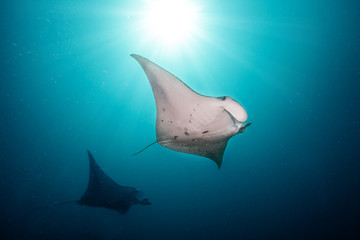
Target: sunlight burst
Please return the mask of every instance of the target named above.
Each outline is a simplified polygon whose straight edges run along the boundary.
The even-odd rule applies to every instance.
[[[158,1],[151,1],[151,5],[149,5],[145,12],[144,20],[144,26],[146,29],[150,38],[159,42],[167,47],[174,47],[185,43],[196,33],[198,26],[197,26],[199,18],[199,7],[185,0],[160,0]]]

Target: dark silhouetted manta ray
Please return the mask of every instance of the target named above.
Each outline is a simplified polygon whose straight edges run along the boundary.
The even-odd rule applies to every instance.
[[[74,201],[62,202],[53,204],[50,206],[61,205],[71,203],[76,203],[80,205],[83,205],[95,207],[100,207],[115,210],[124,215],[130,209],[131,205],[139,204],[140,205],[151,205],[148,199],[144,197],[144,194],[140,191],[133,187],[122,186],[113,181],[113,180],[102,171],[96,162],[90,151],[87,151],[89,159],[89,180],[87,188],[85,192],[82,196],[80,200]]]

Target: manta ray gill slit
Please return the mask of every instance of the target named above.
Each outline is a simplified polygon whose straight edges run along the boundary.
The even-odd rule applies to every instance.
[[[186,0],[157,0],[155,1],[148,1],[148,5],[146,9],[143,21],[150,37],[151,38],[168,47],[173,47],[185,43],[190,37],[196,33],[200,8],[195,4]]]

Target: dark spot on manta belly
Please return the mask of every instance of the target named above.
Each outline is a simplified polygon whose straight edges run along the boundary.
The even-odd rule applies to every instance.
[[[178,136],[174,136],[174,140],[177,140],[178,138]]]
[[[190,123],[192,123],[190,119],[189,122]]]
[[[184,134],[187,136],[189,136],[189,133],[185,131]]]
[[[165,108],[163,108],[163,111],[165,111]]]
[[[163,120],[160,121],[163,122]]]
[[[203,134],[208,133],[210,131],[205,131],[203,132],[201,133]]]

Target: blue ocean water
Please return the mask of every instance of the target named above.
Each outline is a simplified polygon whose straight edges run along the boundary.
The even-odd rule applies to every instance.
[[[158,40],[149,38],[147,31],[139,25],[147,1],[36,1],[15,0],[0,2],[1,65],[0,78],[0,239],[355,239],[359,237],[360,215],[359,108],[360,98],[359,3],[355,1],[274,1],[226,0],[192,1],[201,7],[201,30],[187,45],[165,49]],[[177,152],[155,145],[135,157],[130,155],[156,139],[155,130],[156,109],[150,85],[138,63],[130,56],[133,52],[148,58],[176,75],[195,91],[208,96],[230,96],[240,102],[248,112],[248,122],[254,123],[243,133],[230,138],[221,169],[209,159]],[[152,206],[133,206],[125,216],[110,210],[69,204],[36,210],[32,209],[56,202],[78,200],[86,189],[89,174],[86,148],[91,151],[101,168],[120,185],[138,187],[152,202]]]

